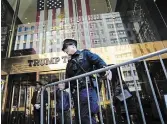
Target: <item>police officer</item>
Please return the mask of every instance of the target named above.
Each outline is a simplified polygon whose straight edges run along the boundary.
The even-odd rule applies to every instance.
[[[105,62],[96,54],[93,53],[88,50],[83,50],[81,51],[77,50],[77,41],[72,39],[65,39],[63,45],[62,51],[66,52],[70,57],[66,69],[66,78],[74,77],[75,76],[88,72],[93,71],[93,67],[96,66],[96,69],[102,68],[107,66]],[[98,113],[99,109],[99,107],[97,101],[97,96],[96,92],[91,83],[91,77],[89,77],[87,78],[82,78],[78,79],[79,85],[80,110],[81,122],[83,124],[88,124],[90,123],[89,116],[88,104],[87,97],[86,80],[87,79],[88,85],[89,87],[88,92],[89,90],[90,105],[92,120],[92,124],[96,124],[95,115],[96,114]],[[77,91],[77,86],[76,81],[71,81],[70,86],[71,84],[71,91],[74,102],[76,124],[80,123],[79,122],[78,113]],[[107,71],[107,72],[101,75],[105,76],[106,75],[108,79],[111,79],[111,71]]]

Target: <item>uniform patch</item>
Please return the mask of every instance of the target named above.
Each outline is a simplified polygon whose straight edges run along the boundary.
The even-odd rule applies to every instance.
[[[78,59],[80,60],[84,58],[83,53],[83,52],[79,55]]]

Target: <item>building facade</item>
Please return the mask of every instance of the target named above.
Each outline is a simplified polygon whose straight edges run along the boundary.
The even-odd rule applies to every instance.
[[[21,115],[28,111],[28,115],[32,115],[33,107],[30,102],[36,81],[44,81],[45,84],[65,79],[65,68],[69,57],[63,52],[61,51],[63,40],[67,38],[76,39],[78,42],[78,47],[80,50],[84,49],[88,49],[97,54],[106,61],[107,65],[118,64],[143,55],[160,50],[167,47],[167,43],[166,39],[162,39],[162,36],[153,19],[150,15],[147,10],[150,10],[147,5],[147,4],[142,1],[133,0],[128,4],[121,0],[31,0],[27,1],[21,0],[3,0],[3,6],[2,21],[3,19],[2,33],[1,52],[3,56],[1,60],[2,64],[2,70],[1,68],[3,83],[3,94],[2,111],[4,124],[12,124],[14,118],[18,113],[18,109]],[[138,84],[138,89],[143,97],[150,90],[145,86],[148,82],[141,72],[142,63],[132,63],[132,69],[134,73],[134,80],[132,75],[130,65],[120,67],[122,79],[126,82],[130,90],[135,93],[136,90],[134,84],[135,80]],[[102,99],[106,99],[105,103],[107,104],[107,100],[106,96],[105,86],[102,86],[101,95]],[[147,61],[148,63],[159,60],[156,58]],[[5,7],[10,8],[8,13],[5,14]],[[51,108],[54,108],[54,101],[51,99]],[[54,89],[49,91],[52,95]],[[166,59],[166,55],[161,58]]]

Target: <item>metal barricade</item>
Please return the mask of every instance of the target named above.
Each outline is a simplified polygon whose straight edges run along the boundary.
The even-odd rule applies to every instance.
[[[150,88],[152,93],[153,99],[155,103],[159,118],[161,124],[165,124],[165,119],[160,108],[160,107],[155,91],[146,60],[147,59],[153,57],[158,56],[165,76],[167,80],[167,71],[163,61],[161,55],[167,53],[167,48],[165,48],[165,49],[136,58],[129,61],[114,65],[109,66],[105,68],[100,69],[80,75],[67,79],[52,83],[45,85],[42,90],[41,95],[41,124],[46,124],[44,123],[50,124],[49,117],[48,118],[47,122],[43,122],[46,121],[42,118],[46,118],[44,112],[44,89],[53,87],[54,89],[54,101],[55,105],[54,110],[54,123],[57,124],[57,118],[56,120],[57,115],[56,98],[56,85],[61,84],[59,83],[64,83],[68,84],[69,92],[69,104],[70,104],[69,108],[69,112],[70,120],[68,123],[72,124],[73,122],[73,114],[74,116],[73,108],[75,108],[78,112],[74,115],[78,114],[78,123],[81,124],[83,119],[84,119],[83,114],[82,116],[81,111],[83,111],[84,106],[81,106],[81,94],[80,96],[81,91],[79,88],[80,83],[78,79],[85,78],[86,80],[86,84],[85,86],[87,98],[88,105],[87,106],[87,114],[89,119],[89,123],[92,124],[96,124],[96,121],[93,120],[93,118],[97,119],[92,113],[92,109],[91,111],[92,105],[92,97],[87,97],[91,95],[89,83],[86,78],[91,75],[95,74],[96,92],[98,103],[98,107],[99,107],[98,111],[95,115],[99,117],[99,123],[101,124],[105,124],[104,119],[104,115],[101,103],[104,102],[100,97],[100,89],[98,84],[99,81],[97,77],[97,74],[110,70],[117,69],[121,92],[122,92],[123,101],[122,102],[124,106],[127,123],[130,124],[132,123],[130,118],[131,118],[129,113],[126,96],[127,95],[125,91],[124,90],[124,86],[123,81],[121,75],[120,68],[121,66],[130,65],[130,68],[133,79],[134,87],[135,85],[136,96],[135,96],[138,103],[139,108],[142,121],[138,124],[144,123],[142,124],[147,124],[145,115],[146,116],[143,109],[143,105],[141,100],[141,96],[138,90],[138,84],[135,79],[135,75],[132,68],[132,64],[139,62],[143,62],[146,74]],[[112,123],[111,121],[110,123],[116,124],[120,123],[117,120],[115,107],[113,103],[113,97],[114,95],[111,84],[113,83],[106,79],[106,92],[108,92],[109,103],[111,110]],[[77,101],[78,105],[73,107],[72,101],[73,101],[72,97],[71,88],[71,83],[76,83],[76,89]],[[65,114],[66,114],[64,110],[62,109],[61,114],[61,123],[64,124],[68,122],[63,121],[66,119]],[[63,99],[63,89],[61,92],[62,108],[63,108],[64,103],[63,105],[64,100]],[[50,116],[50,113],[47,115]]]

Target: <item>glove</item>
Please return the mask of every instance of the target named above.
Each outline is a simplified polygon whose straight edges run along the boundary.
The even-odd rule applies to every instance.
[[[106,76],[108,80],[111,80],[112,78],[112,73],[110,70],[106,71],[105,77]]]
[[[40,108],[40,104],[36,104],[34,105],[36,109],[39,109]]]

